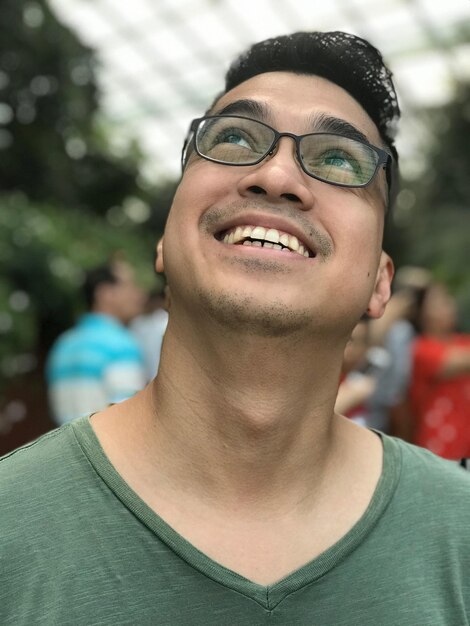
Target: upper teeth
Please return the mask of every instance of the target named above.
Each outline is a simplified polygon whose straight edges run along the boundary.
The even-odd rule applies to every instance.
[[[242,241],[245,244],[249,245],[254,244],[263,245],[263,247],[272,247],[280,250],[284,249],[297,253],[306,257],[310,257],[309,252],[299,241],[296,237],[287,233],[271,228],[268,229],[261,226],[254,226],[247,225],[243,226],[238,226],[231,229],[226,232],[223,239],[224,243],[232,244],[236,244]],[[243,241],[249,239],[257,241]]]

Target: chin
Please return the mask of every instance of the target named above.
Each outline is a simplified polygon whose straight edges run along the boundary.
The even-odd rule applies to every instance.
[[[297,310],[290,308],[278,301],[260,303],[254,296],[248,296],[238,297],[233,294],[227,294],[199,293],[203,313],[219,325],[224,327],[229,331],[263,337],[275,337],[286,336],[304,330],[311,322],[311,314],[304,310]]]

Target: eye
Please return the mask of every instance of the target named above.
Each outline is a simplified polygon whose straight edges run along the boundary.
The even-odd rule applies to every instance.
[[[326,152],[322,155],[322,159],[325,165],[332,167],[348,170],[349,171],[358,173],[362,171],[359,163],[355,158],[343,151],[339,150],[331,150]]]
[[[246,148],[250,149],[252,147],[252,143],[244,132],[239,129],[233,128],[227,128],[217,134],[217,135],[213,140],[214,145],[225,143],[234,144]]]
[[[208,117],[200,127],[196,139],[196,146],[200,155],[216,161],[231,164],[252,164],[262,157],[267,151],[274,138],[272,129],[258,121],[247,118],[241,118],[221,116],[221,117]]]

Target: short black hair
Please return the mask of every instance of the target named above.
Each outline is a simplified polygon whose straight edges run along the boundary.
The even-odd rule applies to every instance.
[[[311,32],[299,32],[267,39],[253,45],[232,62],[225,76],[225,89],[217,97],[215,102],[223,95],[248,79],[267,72],[284,71],[300,74],[320,76],[342,87],[363,107],[377,127],[382,140],[393,161],[388,178],[389,196],[389,205],[393,204],[398,188],[398,154],[394,143],[394,139],[400,115],[400,110],[391,72],[385,64],[381,54],[374,46],[364,39],[355,35],[339,31],[326,32],[315,31]]]
[[[276,71],[286,71],[300,74],[317,75],[334,83],[346,90],[365,110],[378,128],[381,137],[392,157],[391,178],[388,182],[390,201],[396,197],[398,177],[398,155],[394,142],[397,126],[400,116],[400,110],[391,72],[385,64],[382,55],[374,46],[364,39],[355,35],[339,31],[325,32],[300,32],[271,38],[253,45],[232,63],[225,77],[225,93],[252,77],[264,73]]]
[[[112,268],[111,264],[105,264],[88,270],[85,274],[85,278],[83,288],[83,292],[87,309],[91,311],[95,303],[95,296],[97,288],[102,284],[115,284],[119,281]]]

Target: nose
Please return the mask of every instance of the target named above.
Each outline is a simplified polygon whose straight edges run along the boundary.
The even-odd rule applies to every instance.
[[[294,204],[303,210],[310,210],[314,200],[312,186],[313,180],[303,172],[296,158],[296,149],[294,139],[288,136],[284,136],[279,139],[272,153],[257,165],[239,169],[246,171],[238,183],[238,191],[244,198],[253,194],[263,195],[272,200],[286,200]]]

